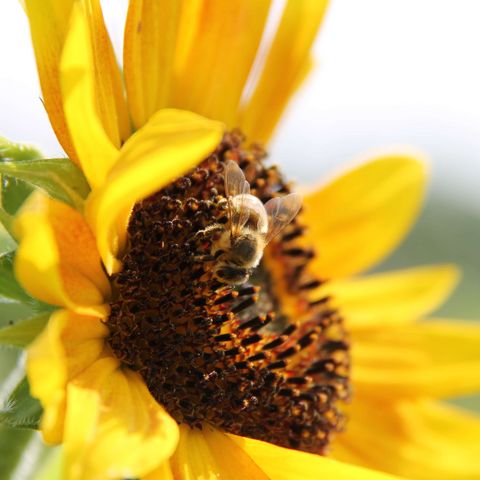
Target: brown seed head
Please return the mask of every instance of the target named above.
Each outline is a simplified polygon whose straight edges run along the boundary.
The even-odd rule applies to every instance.
[[[223,174],[224,162],[229,159],[236,161],[244,171],[253,193],[264,202],[275,196],[289,193],[289,187],[275,167],[266,167],[263,162],[265,152],[257,146],[245,150],[241,134],[234,132],[226,135],[216,151],[191,172],[135,206],[129,225],[129,248],[123,260],[123,270],[113,278],[116,298],[111,305],[109,346],[123,363],[141,374],[153,396],[162,404],[177,422],[200,428],[206,422],[228,432],[310,452],[323,453],[328,443],[330,434],[341,427],[342,417],[336,406],[337,401],[348,398],[348,344],[339,314],[330,307],[327,297],[310,302],[306,294],[322,283],[308,272],[308,264],[315,253],[299,244],[305,228],[296,220],[267,248],[264,259],[247,284],[236,288],[219,283],[212,275],[212,262],[200,260],[210,250],[209,240],[195,234],[210,225],[227,221]],[[283,307],[288,296],[289,305],[295,305],[295,314],[285,312]]]

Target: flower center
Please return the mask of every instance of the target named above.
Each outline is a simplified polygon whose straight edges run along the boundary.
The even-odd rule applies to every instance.
[[[263,162],[265,152],[258,147],[244,148],[242,136],[237,132],[227,134],[215,152],[191,172],[135,206],[129,225],[129,248],[123,260],[123,269],[114,279],[116,295],[111,307],[109,344],[117,356],[125,365],[141,374],[152,394],[177,422],[200,428],[207,422],[227,432],[263,440],[282,446],[318,453],[324,452],[331,433],[340,429],[342,417],[336,406],[337,401],[348,398],[348,349],[341,317],[330,307],[328,297],[310,301],[308,294],[321,283],[308,272],[308,265],[315,252],[302,246],[303,227],[296,218],[267,248],[261,264],[250,277],[248,283],[236,287],[219,282],[214,275],[215,260],[208,259],[212,241],[198,232],[212,225],[227,222],[227,203],[225,197],[223,170],[227,159],[237,162],[251,185],[252,193],[265,203],[272,197],[288,193],[289,189],[276,167],[266,167]]]

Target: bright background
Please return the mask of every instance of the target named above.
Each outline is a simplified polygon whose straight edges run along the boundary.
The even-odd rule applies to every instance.
[[[426,205],[417,225],[400,249],[381,266],[380,270],[438,262],[455,262],[462,266],[465,273],[460,287],[439,313],[453,317],[480,318],[480,25],[480,0],[331,0],[331,6],[315,48],[318,65],[289,109],[270,150],[273,161],[278,162],[290,177],[307,184],[356,157],[366,155],[368,151],[407,145],[423,150],[431,159],[432,181]],[[63,154],[51,130],[40,100],[40,93],[26,19],[17,0],[0,0],[0,135],[15,141],[34,143],[48,156],[55,157]],[[21,468],[34,469],[34,459],[40,455],[38,438],[26,435],[19,440],[30,446]],[[17,359],[14,352],[1,351],[0,376],[2,390],[14,378],[4,376]],[[105,0],[107,16],[119,18],[119,10],[125,10],[126,0]],[[108,24],[117,41],[121,38],[121,23],[113,21]],[[464,405],[479,409],[480,399],[469,398],[462,401]],[[14,478],[25,478],[27,472],[17,471]]]
[[[290,114],[280,128],[272,154],[293,175],[307,183],[314,172],[324,173],[350,159],[373,149],[401,145],[411,145],[423,150],[431,159],[432,181],[427,203],[415,230],[382,269],[428,262],[453,261],[462,265],[464,272],[463,281],[456,293],[441,311],[446,315],[480,318],[480,22],[480,2],[473,0],[458,0],[454,3],[443,0],[333,0],[315,50],[319,65],[290,109]]]
[[[480,319],[480,225],[480,2],[471,0],[396,0],[332,0],[321,34],[315,46],[317,67],[291,105],[271,147],[271,158],[280,164],[289,175],[306,184],[370,150],[406,145],[416,146],[431,158],[432,178],[430,194],[420,221],[400,250],[396,252],[381,269],[427,262],[454,261],[462,265],[465,271],[462,284],[441,313]],[[60,156],[62,151],[51,131],[42,105],[26,19],[18,1],[3,0],[0,5],[2,24],[0,31],[0,134],[13,140],[33,142],[48,156]],[[107,18],[117,18],[126,5],[126,0],[105,0]],[[111,20],[108,25],[117,41],[121,39],[122,24]]]

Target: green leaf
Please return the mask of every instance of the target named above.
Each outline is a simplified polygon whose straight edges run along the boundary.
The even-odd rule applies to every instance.
[[[38,150],[30,146],[14,143],[0,137],[0,173],[2,177],[2,200],[5,211],[10,214],[14,213],[34,188],[40,188],[52,197],[63,201],[78,209],[82,208],[84,200],[90,191],[89,186],[83,174],[68,158],[44,159]]]
[[[10,141],[3,137],[0,137],[0,159],[6,159],[6,158],[14,160],[27,160],[41,158],[42,156],[40,152],[34,147],[30,145],[21,144]]]
[[[2,206],[6,213],[13,216],[32,192],[34,188],[20,179],[11,176],[1,175]]]
[[[6,427],[0,426],[0,478],[11,480],[25,480],[35,478],[39,472],[43,472],[46,465],[50,464],[52,457],[58,461],[59,457],[56,449],[45,445],[42,440],[39,432],[31,430],[25,430],[13,429]],[[60,479],[60,475],[50,477],[42,477],[49,480]]]
[[[9,394],[13,387],[9,387],[11,382],[12,372],[17,372],[12,376],[18,379],[14,381],[15,386],[24,375],[24,372],[22,356],[22,351],[17,348],[0,348],[0,403],[7,398],[5,396]]]
[[[78,209],[82,208],[83,202],[89,192],[89,187],[87,182],[81,171],[67,158],[58,158],[56,159],[42,159],[15,161],[6,161],[4,160],[0,162],[0,174],[6,175],[28,183],[33,186],[40,188],[51,196],[69,204]]]
[[[1,249],[2,253],[5,252],[12,251],[16,246],[16,241],[14,240],[13,225],[13,216],[8,213],[4,209],[1,205],[1,195],[0,198],[0,220],[1,226],[0,237]]]
[[[38,429],[39,422],[42,412],[42,407],[38,400],[34,398],[30,395],[29,383],[25,376],[6,401],[4,405],[0,410],[0,424],[11,428],[20,429]]]
[[[1,175],[1,199],[0,220],[12,237],[13,237],[11,225],[12,223],[12,217],[25,200],[31,193],[33,189],[32,185],[26,183],[21,179],[6,175]],[[40,152],[33,147],[11,142],[4,138],[0,137],[0,161],[21,161],[41,158]]]
[[[33,309],[27,305],[19,303],[0,303],[0,328],[8,327],[21,320],[30,318],[38,313],[38,312],[33,311]]]
[[[37,471],[42,470],[45,463],[56,450],[44,445],[39,432],[31,429],[15,429],[0,423],[0,479],[19,480],[31,479]],[[0,402],[8,403],[8,397],[13,394],[24,375],[23,358],[20,349],[14,348],[0,349]],[[27,415],[32,416],[32,407],[30,402],[21,402],[26,407]],[[20,402],[19,396],[21,388],[17,392],[17,397]]]
[[[0,344],[6,344],[23,348],[32,342],[41,332],[45,326],[52,312],[45,312],[38,315],[28,318],[20,320],[4,328],[0,329]]]
[[[40,467],[35,470],[32,480],[60,480],[65,477],[63,477],[63,452],[61,447],[50,447],[48,450],[48,455],[43,463]]]
[[[11,479],[18,464],[21,462],[24,455],[24,451],[29,443],[34,437],[37,432],[29,430],[17,430],[4,426],[0,425],[0,478]]]
[[[30,307],[33,311],[40,312],[52,310],[52,307],[41,302],[35,299],[26,293],[15,278],[13,267],[14,253],[11,252],[0,256],[0,303],[21,303]]]
[[[22,347],[28,344],[40,331],[44,322],[44,318],[50,314],[55,308],[32,297],[26,292],[23,289],[16,279],[14,274],[13,267],[14,253],[11,252],[0,256],[0,343]]]
[[[5,303],[17,302],[28,304],[34,299],[28,295],[19,284],[14,275],[13,268],[14,255],[12,252],[0,256],[0,302]]]
[[[55,307],[46,304],[32,297],[25,292],[16,279],[13,270],[13,261],[14,253],[11,252],[0,256],[0,343],[14,345],[12,346],[24,347],[38,335],[49,316]]]

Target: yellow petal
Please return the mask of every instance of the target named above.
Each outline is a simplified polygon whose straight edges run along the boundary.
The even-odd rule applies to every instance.
[[[143,480],[179,480],[174,478],[170,463],[170,461],[165,461],[161,466],[148,474],[141,479]]]
[[[478,440],[480,433],[480,418],[455,408],[431,401],[406,401],[390,403],[375,403],[368,399],[358,398],[349,410],[349,424],[345,433],[338,436],[332,446],[333,457],[340,460],[352,462],[371,468],[376,468],[413,479],[424,480],[472,480],[480,478],[480,448]]]
[[[98,113],[107,134],[117,148],[131,135],[130,122],[127,109],[126,100],[124,96],[120,69],[118,65],[109,35],[106,28],[99,0],[80,0],[90,30],[92,61],[95,78],[95,89]]]
[[[330,282],[313,294],[317,296],[327,294],[331,296],[333,305],[340,310],[347,323],[349,331],[370,328],[387,328],[409,323],[435,310],[449,295],[457,283],[459,275],[458,269],[452,265],[439,265],[407,269],[395,272],[377,274],[355,279],[343,279]]]
[[[130,110],[134,124],[137,129],[144,125],[156,111],[167,106],[173,78],[173,65],[181,7],[181,3],[176,0],[130,0],[125,30],[124,49],[124,72]]]
[[[480,326],[472,322],[450,321],[429,321],[423,323],[403,326],[395,328],[368,330],[354,332],[352,339],[352,376],[358,392],[389,398],[427,396],[440,398],[464,395],[477,392],[480,388],[480,355]]]
[[[341,463],[322,456],[280,447],[264,442],[234,435],[228,435],[260,467],[271,480],[305,480],[309,479],[360,480],[391,480],[399,478],[347,464]]]
[[[151,195],[173,180],[194,167],[214,150],[221,140],[223,132],[223,125],[217,122],[211,121],[190,112],[170,109],[165,109],[156,113],[144,127],[133,135],[124,145],[117,163],[110,173],[106,184],[91,195],[86,206],[87,217],[97,237],[97,244],[108,272],[112,273],[121,267],[117,258],[125,244],[127,214],[136,202]]]
[[[109,282],[102,268],[94,237],[81,214],[69,206],[59,201],[51,199],[42,193],[36,192],[27,201],[22,208],[15,222],[15,228],[20,241],[15,260],[15,275],[26,290],[35,297],[47,303],[66,307],[78,313],[103,317],[108,311],[105,304],[110,294]]]
[[[303,80],[310,69],[312,63],[310,55],[311,46],[323,19],[328,2],[327,0],[288,0],[277,32],[269,52],[261,75],[252,96],[242,110],[240,118],[240,126],[249,138],[255,141],[267,143],[281,115],[293,93]]]
[[[75,3],[72,12],[70,30],[66,39],[61,61],[61,83],[65,114],[73,143],[83,170],[91,186],[96,187],[102,185],[109,170],[117,158],[120,144],[119,138],[125,135],[118,125],[123,125],[124,114],[121,107],[118,76],[112,55],[111,46],[108,42],[101,17],[101,13],[96,0],[82,0]]]
[[[352,275],[371,267],[397,246],[411,226],[419,210],[425,189],[426,173],[425,164],[417,157],[410,155],[391,155],[378,157],[351,170],[304,198],[304,207],[303,220],[308,225],[307,240],[316,247],[318,254],[311,266],[321,277],[336,278]]]
[[[210,118],[225,122],[230,127],[238,126],[236,115],[242,92],[257,52],[270,6],[270,0],[213,0],[206,2],[195,0],[187,3],[183,13],[179,36],[179,43],[175,66],[175,82],[173,96],[173,106],[193,111]]]
[[[62,103],[59,68],[61,53],[64,45],[70,13],[75,0],[25,0],[25,9],[28,17],[43,97],[43,102],[54,131],[60,143],[67,154],[72,160],[76,161],[76,154],[68,130]]]
[[[428,458],[434,466],[435,472],[435,479],[459,479],[469,480],[480,479],[480,417],[472,413],[466,412],[451,406],[431,401],[423,401],[400,404],[400,414],[405,423],[405,428],[408,434],[410,447],[408,451],[416,460]],[[409,478],[417,478],[423,475],[416,470],[417,465],[413,460],[406,466]],[[412,444],[416,439],[416,447]]]
[[[113,356],[100,359],[79,375],[68,385],[64,440],[66,459],[66,475],[67,480],[117,478],[135,478],[145,475],[159,466],[172,455],[178,440],[178,426],[152,397],[139,375],[122,367]]]
[[[98,358],[104,347],[104,338],[108,333],[107,327],[97,319],[90,317],[80,316],[67,311],[56,311],[51,316],[45,329],[37,338],[27,350],[27,372],[32,395],[41,401],[44,411],[41,423],[41,429],[45,442],[52,444],[61,442],[63,435],[63,425],[65,410],[65,390],[67,381],[80,373]]]
[[[180,425],[180,440],[176,451],[170,462],[174,478],[180,480],[193,480],[202,479],[206,480],[225,479],[233,480],[256,479],[260,480],[269,478],[243,450],[226,434],[206,425],[200,430],[191,428],[185,425]]]

